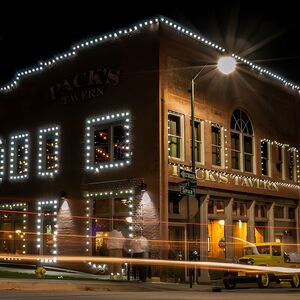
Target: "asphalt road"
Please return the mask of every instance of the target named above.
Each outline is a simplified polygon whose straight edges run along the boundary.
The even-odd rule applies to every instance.
[[[30,299],[34,300],[36,299],[51,300],[55,299],[60,300],[66,300],[70,299],[75,300],[80,299],[85,300],[107,300],[141,300],[139,299],[148,300],[180,300],[205,299],[218,300],[227,299],[225,300],[241,299],[246,300],[255,298],[255,300],[274,300],[281,299],[279,300],[300,299],[300,289],[274,288],[264,290],[253,288],[243,288],[231,291],[223,290],[220,292],[212,292],[191,290],[187,291],[168,291],[134,292],[96,292],[92,291],[80,292],[41,292],[7,291],[2,291],[0,295],[0,299],[15,299],[13,300]]]

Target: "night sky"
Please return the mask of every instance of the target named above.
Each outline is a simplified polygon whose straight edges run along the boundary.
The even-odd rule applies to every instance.
[[[130,25],[144,19],[158,14],[166,16],[197,32],[212,41],[222,46],[228,50],[268,68],[294,82],[300,84],[300,14],[293,1],[285,1],[278,4],[273,1],[248,2],[244,1],[238,2],[223,1],[221,5],[214,1],[215,4],[209,4],[202,1],[182,1],[181,6],[174,3],[161,2],[160,6],[150,5],[151,2],[142,1],[137,4],[119,4],[110,0],[109,4],[104,1],[83,1],[79,4],[73,3],[67,4],[40,1],[41,7],[34,5],[30,7],[28,3],[22,5],[14,3],[15,7],[1,9],[0,28],[0,85],[4,84],[11,80],[17,71],[37,64],[41,60],[47,59],[67,50],[78,41]]]

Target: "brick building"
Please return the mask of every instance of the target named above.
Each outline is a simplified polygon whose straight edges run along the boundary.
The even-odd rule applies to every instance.
[[[222,75],[216,68],[217,59],[227,53],[224,49],[175,22],[159,17],[123,29],[75,44],[70,51],[43,62],[38,66],[18,73],[16,79],[1,89],[1,195],[1,232],[0,251],[8,253],[51,255],[54,261],[57,255],[100,255],[104,237],[114,228],[121,228],[124,237],[131,237],[141,228],[150,242],[152,257],[159,257],[167,247],[175,256],[182,255],[187,259],[189,250],[198,250],[202,259],[230,259],[241,254],[243,242],[282,241],[294,250],[299,242],[298,220],[299,186],[299,87],[261,67],[235,55],[238,64],[235,72],[229,76]],[[197,186],[195,196],[180,194],[180,170],[191,170],[191,156],[190,86],[192,77],[202,68],[196,83],[195,98],[195,150]]]

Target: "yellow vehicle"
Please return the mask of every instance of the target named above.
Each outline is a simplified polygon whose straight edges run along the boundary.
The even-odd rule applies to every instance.
[[[225,272],[223,282],[226,289],[235,289],[236,283],[249,282],[257,282],[260,288],[267,288],[271,282],[289,281],[293,288],[300,288],[300,260],[295,261],[293,262],[290,255],[283,250],[283,246],[281,243],[271,242],[267,243],[260,243],[254,244],[248,243],[244,248],[244,256],[238,259],[238,264],[255,265],[262,266],[299,268],[299,273],[286,275],[281,273],[277,273],[271,270],[267,273],[257,272],[248,272],[244,271],[238,272]]]

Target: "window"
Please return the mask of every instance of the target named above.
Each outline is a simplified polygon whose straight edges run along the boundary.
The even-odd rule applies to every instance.
[[[173,158],[176,158],[183,159],[183,144],[182,123],[182,115],[179,115],[175,113],[169,113],[168,116],[168,142],[169,156]]]
[[[129,112],[125,113],[119,113],[111,115],[103,116],[87,119],[86,124],[86,169],[97,172],[100,170],[110,168],[121,167],[130,163],[129,133]]]
[[[283,219],[284,217],[284,207],[282,206],[275,206],[274,209],[274,218],[278,218]]]
[[[275,145],[275,153],[276,151],[275,160],[277,173],[277,177],[281,179],[284,179],[284,172],[283,168],[284,162],[283,163],[284,151],[284,147],[280,145]]]
[[[53,177],[54,175],[58,173],[59,166],[58,162],[59,152],[59,127],[52,127],[50,128],[44,128],[39,130],[38,142],[39,146],[38,153],[38,175],[43,176]]]
[[[18,135],[12,136],[11,135],[10,142],[11,147],[10,150],[10,180],[16,180],[25,179],[28,177],[29,173],[28,165],[29,157],[29,135],[26,133]]]
[[[125,160],[126,147],[126,143],[125,130],[124,125],[118,124],[110,124],[94,128],[94,161],[95,165],[102,164],[100,163],[119,161]]]
[[[240,202],[234,201],[232,207],[232,212],[233,216],[239,216],[246,217],[247,215],[247,204],[243,202]]]
[[[225,213],[225,205],[226,201],[224,200],[210,199],[208,203],[208,214],[220,215],[224,215]]]
[[[213,123],[211,126],[212,147],[212,165],[217,166],[223,166],[224,164],[224,158],[223,141],[223,127]]]
[[[281,247],[279,246],[272,246],[272,255],[275,256],[281,256]]]
[[[287,153],[288,171],[288,179],[296,182],[297,181],[296,164],[296,149],[294,148],[290,148]]]
[[[58,229],[57,220],[58,200],[52,200],[50,201],[46,201],[38,202],[38,212],[39,212],[37,220],[37,247],[39,250],[39,254],[48,255],[57,255],[57,239]]]
[[[217,200],[216,203],[216,213],[219,214],[223,214],[221,215],[225,214],[225,201]]]
[[[288,207],[288,219],[295,220],[295,208],[293,207]]]
[[[26,212],[28,208],[26,203],[2,203],[0,206],[0,252],[3,253],[15,254],[19,255],[22,254],[26,254],[26,232],[28,231],[26,226],[27,222],[27,216]]]
[[[251,122],[249,118],[246,113],[241,110],[235,110],[232,116],[231,121],[231,161],[232,169],[248,172],[253,172],[254,167],[253,140],[253,130]]]
[[[198,120],[194,121],[194,125],[195,143],[195,161],[197,162],[204,163],[203,154],[203,122],[201,121],[196,121]],[[191,150],[192,148],[192,138],[191,140]],[[192,129],[192,122],[191,124],[191,131]],[[192,131],[191,133],[191,139],[192,137]],[[192,158],[192,153],[191,156]]]
[[[267,141],[263,140],[261,142],[261,163],[262,175],[270,176],[270,167],[269,150],[269,144]]]
[[[214,214],[214,201],[213,200],[209,200],[208,205],[208,214]]]
[[[255,217],[260,218],[266,218],[266,205],[262,204],[258,204],[256,205],[255,206]]]

